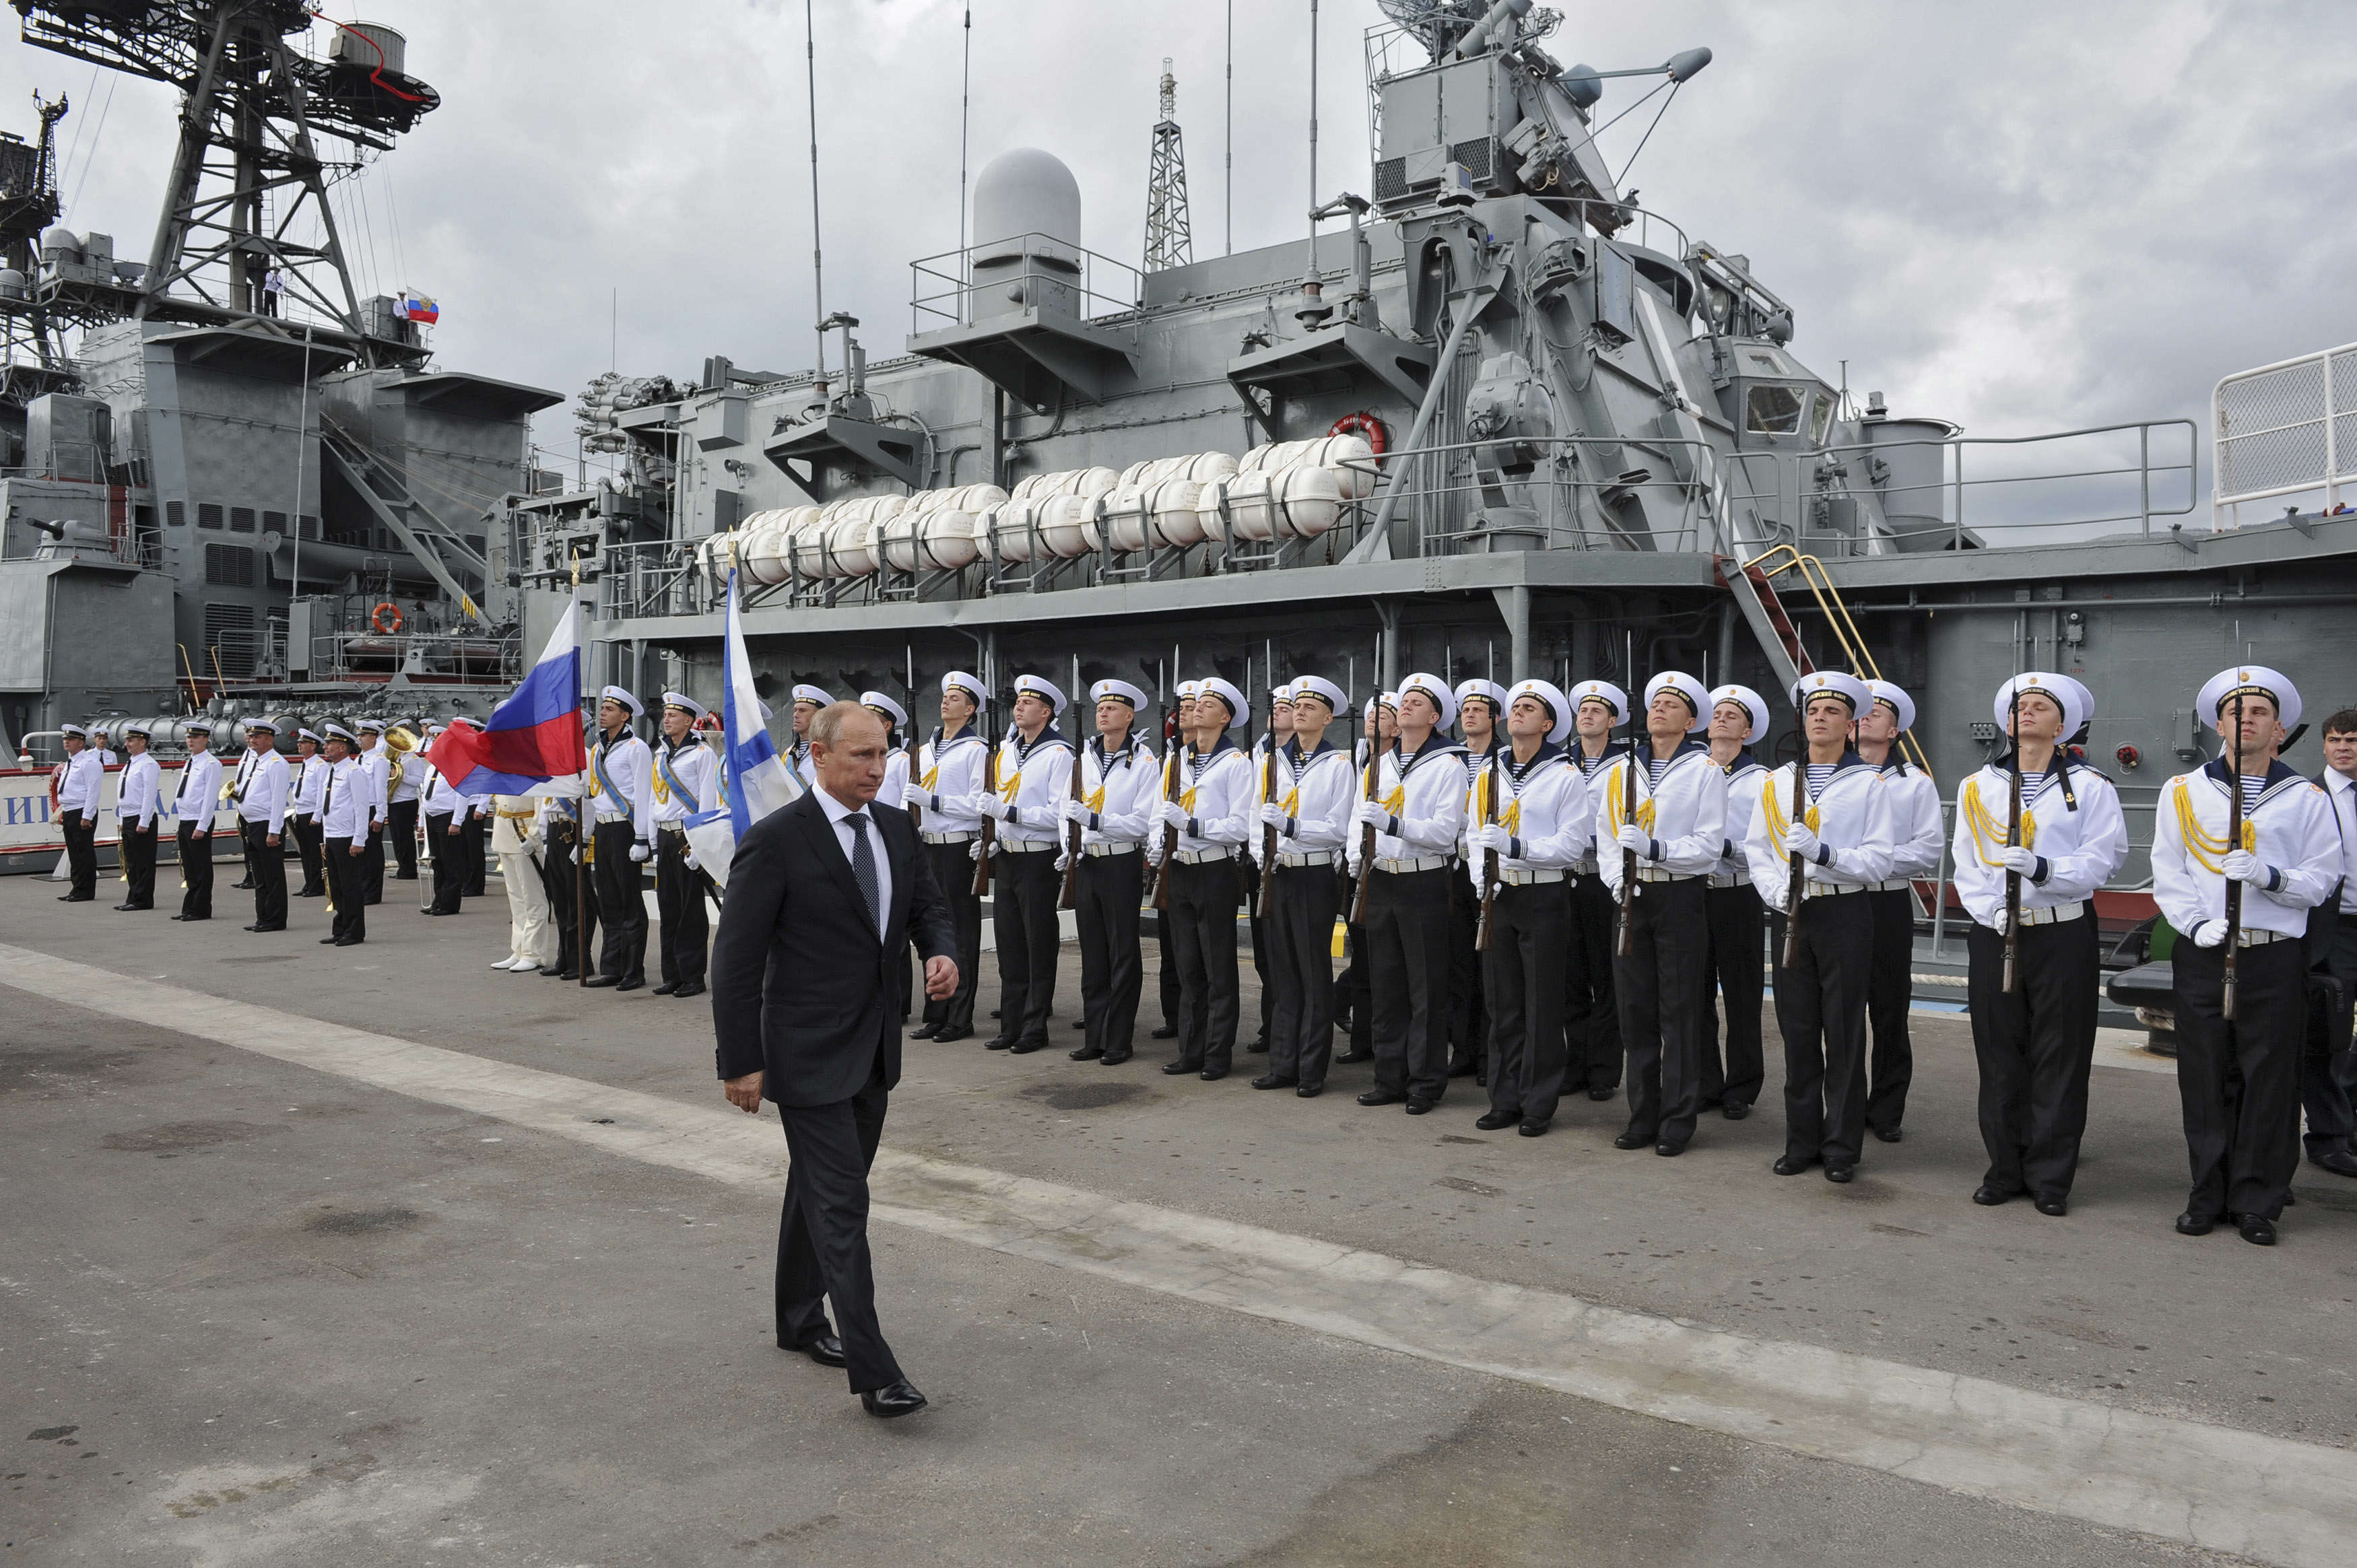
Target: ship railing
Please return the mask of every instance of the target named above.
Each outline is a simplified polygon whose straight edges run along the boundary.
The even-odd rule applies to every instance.
[[[1143,307],[1143,274],[1136,268],[1045,233],[1032,232],[924,257],[910,263],[912,335],[976,324],[1063,295],[1073,302],[1067,314],[1083,320],[1134,315]],[[1006,256],[1011,264],[978,280],[976,274],[976,257]]]
[[[2319,510],[2340,508],[2343,489],[2357,484],[2357,344],[2348,344],[2227,375],[2213,386],[2209,412],[2212,462],[2212,530],[2240,526],[2242,503],[2321,494]]]
[[[2198,500],[2196,422],[2182,417],[2120,423],[2014,437],[1950,435],[1860,441],[1824,447],[1813,464],[1788,455],[1738,454],[1728,466],[1732,479],[1767,468],[1777,476],[1775,491],[1730,484],[1727,498],[1733,535],[1757,547],[1788,542],[1822,557],[2083,543],[2128,535],[2148,540],[2192,512]]]
[[[604,544],[594,599],[600,619],[701,613],[716,590],[704,580],[712,575],[700,571],[699,551],[684,541],[657,540]],[[725,587],[725,575],[717,580]]]
[[[1703,552],[1716,549],[1723,505],[1712,479],[1722,465],[1707,440],[1563,435],[1501,437],[1425,446],[1411,453],[1386,454],[1381,459],[1385,486],[1370,501],[1398,490],[1397,516],[1413,520],[1423,555],[1573,549]],[[1664,510],[1675,520],[1667,531],[1657,524]],[[1506,455],[1518,459],[1511,471],[1495,460]]]

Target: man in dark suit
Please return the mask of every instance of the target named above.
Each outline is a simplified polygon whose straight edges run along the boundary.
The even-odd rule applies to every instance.
[[[719,1075],[728,1101],[756,1114],[764,1097],[779,1103],[791,1155],[775,1283],[778,1343],[846,1370],[868,1413],[889,1418],[922,1408],[926,1399],[905,1379],[879,1329],[866,1229],[869,1201],[866,1182],[902,1057],[896,974],[905,970],[911,940],[924,956],[927,995],[946,999],[957,986],[954,922],[904,810],[873,803],[885,773],[888,736],[881,719],[854,703],[836,703],[815,715],[807,733],[817,787],[754,824],[736,848],[710,969]],[[821,1296],[833,1300],[839,1337],[829,1330]]]

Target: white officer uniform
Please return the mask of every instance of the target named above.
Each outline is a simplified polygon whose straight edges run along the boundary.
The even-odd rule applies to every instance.
[[[145,751],[128,760],[120,775],[116,812],[118,822],[118,854],[127,894],[118,910],[139,911],[153,909],[156,825],[161,808],[161,768],[151,752]],[[145,729],[126,732],[146,737]]]
[[[104,768],[99,752],[92,746],[89,730],[78,724],[61,725],[62,733],[81,741],[81,748],[66,758],[58,785],[57,812],[66,844],[71,886],[61,901],[89,901],[95,898],[95,838],[97,819],[103,793]]]
[[[291,775],[286,759],[275,748],[275,725],[263,721],[249,721],[249,735],[266,735],[273,745],[258,753],[249,748],[241,760],[234,792],[247,865],[254,897],[255,918],[247,930],[264,932],[285,929],[287,913],[284,832]]]

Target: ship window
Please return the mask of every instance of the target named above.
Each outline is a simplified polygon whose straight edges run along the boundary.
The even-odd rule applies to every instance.
[[[1761,349],[1747,349],[1743,355],[1752,370],[1770,374],[1780,373],[1783,368],[1773,354]]]
[[[1820,391],[1815,396],[1810,424],[1812,444],[1820,445],[1824,444],[1835,410],[1835,400]]]
[[[253,532],[256,526],[256,510],[249,507],[237,507],[231,510],[230,518],[230,527],[231,532]]]
[[[1801,388],[1781,384],[1754,384],[1749,390],[1746,407],[1746,428],[1749,432],[1770,435],[1790,435],[1799,432],[1806,395]]]

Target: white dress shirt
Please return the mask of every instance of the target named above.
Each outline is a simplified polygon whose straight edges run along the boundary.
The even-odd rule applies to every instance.
[[[356,758],[364,776],[371,828],[381,825],[389,820],[389,780],[393,758],[389,750],[381,740]],[[405,769],[404,782],[408,782],[407,776],[414,769]]]
[[[1279,856],[1342,850],[1350,835],[1352,810],[1358,799],[1361,776],[1349,756],[1321,738],[1315,750],[1305,755],[1296,741],[1288,741],[1277,755],[1278,806],[1287,818],[1279,836]]]
[[[711,777],[717,769],[718,757],[694,736],[673,746],[667,738],[652,754],[654,766],[651,788],[653,821],[659,823],[678,823],[694,812],[705,809],[702,803],[708,795],[716,795]],[[879,791],[878,799],[882,803],[898,804],[898,800]]]
[[[823,788],[813,790],[832,828],[847,864],[856,867],[853,844],[856,833],[866,832],[877,882],[877,918],[879,938],[883,935],[883,923],[889,918],[894,884],[888,855],[872,811],[845,805]],[[868,818],[863,829],[848,825],[846,820],[857,811]]]
[[[2246,884],[2240,907],[2243,928],[2303,936],[2309,910],[2329,897],[2341,877],[2343,851],[2325,789],[2277,761],[2272,767],[2257,802],[2244,816],[2254,854],[2268,874],[2263,881]],[[2190,938],[2204,920],[2223,919],[2225,882],[2221,863],[2226,851],[2227,764],[2222,758],[2193,772],[2177,776],[2162,788],[2156,808],[2155,841],[2151,852],[2155,897],[2170,926]]]
[[[2023,843],[2039,858],[2037,870],[2021,880],[2021,907],[2026,910],[2081,903],[2118,871],[2131,847],[2117,791],[2099,771],[2081,764],[2070,764],[2068,778],[2053,768],[2023,776]],[[2003,863],[2010,809],[2010,769],[1991,763],[1968,776],[1959,787],[1953,845],[1953,882],[1968,913],[1978,923],[1996,930],[2006,905],[2007,871]]]
[[[978,831],[981,818],[964,808],[964,797],[983,790],[990,744],[970,727],[945,741],[939,737],[919,748],[915,801],[924,813],[920,828],[927,836],[973,834]]]
[[[1062,807],[1071,795],[1071,769],[1074,753],[1071,745],[1051,725],[1028,744],[1017,734],[1000,743],[997,770],[996,840],[1000,843],[1058,843],[1063,835]]]
[[[372,808],[371,771],[359,758],[350,757],[328,766],[322,779],[320,817],[324,840],[365,840],[371,827]]]
[[[1894,755],[1879,769],[1889,797],[1894,833],[1893,861],[1888,880],[1931,879],[1937,875],[1942,862],[1945,828],[1943,808],[1934,780],[1923,770]]]
[[[1115,843],[1136,845],[1147,839],[1150,820],[1161,795],[1163,774],[1155,754],[1132,728],[1121,747],[1107,755],[1103,735],[1092,737],[1082,751],[1083,806],[1091,814],[1082,832],[1083,845]]]
[[[1746,747],[1726,768],[1727,794],[1725,819],[1725,854],[1711,873],[1715,885],[1749,885],[1751,879],[1745,843],[1769,769]]]
[[[1467,877],[1478,890],[1484,884],[1487,853],[1471,844],[1471,834],[1483,824],[1484,813],[1492,814],[1513,840],[1498,862],[1501,873],[1566,872],[1588,853],[1595,818],[1587,779],[1557,746],[1543,744],[1528,764],[1516,764],[1511,744],[1483,760],[1469,787],[1464,843]],[[1496,791],[1494,807],[1489,805],[1492,789]]]
[[[421,813],[428,817],[448,817],[463,810],[467,802],[451,781],[434,767],[429,759],[421,761],[414,754],[411,764],[412,770],[421,770],[425,773],[419,796]]]
[[[116,812],[120,822],[145,830],[154,827],[160,802],[160,767],[152,755],[144,753],[130,759],[121,776]]]
[[[1236,848],[1245,843],[1252,822],[1256,781],[1250,757],[1223,733],[1210,753],[1198,755],[1191,744],[1181,749],[1179,802],[1189,820],[1178,839],[1180,854],[1197,855]],[[1154,835],[1153,851],[1158,856],[1161,834]]]
[[[291,779],[287,816],[294,819],[316,818],[327,764],[323,757],[316,754],[307,758],[298,758],[290,764]]]
[[[2341,914],[2357,915],[2357,781],[2328,767],[2318,780],[2324,788],[2341,846],[2341,875],[2342,878],[2337,906]]]
[[[86,822],[96,816],[102,798],[104,779],[104,766],[98,752],[85,746],[64,762],[64,774],[59,788],[58,809],[60,815],[69,811],[81,811]]]
[[[282,833],[288,793],[289,773],[286,759],[273,748],[258,753],[249,750],[241,764],[242,789],[239,797],[238,812],[242,822],[267,823],[267,832],[274,836]]]
[[[199,832],[210,832],[218,809],[222,768],[219,756],[209,751],[190,754],[180,776],[172,812],[175,822],[192,822]]]
[[[590,778],[596,792],[591,806],[596,816],[626,815],[640,841],[651,844],[653,839],[652,752],[646,743],[626,727],[610,740],[601,732],[591,752]]]
[[[1436,732],[1412,757],[1397,746],[1386,750],[1377,761],[1376,800],[1391,817],[1390,831],[1378,829],[1375,838],[1376,870],[1405,871],[1417,860],[1445,859],[1454,854],[1463,829],[1469,777],[1466,748]],[[1364,834],[1352,830],[1348,842],[1349,864],[1355,875]]]
[[[1699,740],[1688,739],[1672,754],[1657,785],[1652,779],[1650,745],[1634,768],[1638,823],[1652,842],[1651,850],[1639,857],[1640,870],[1663,873],[1674,878],[1707,875],[1719,864],[1728,834],[1726,830],[1727,776]],[[1600,875],[1611,888],[1619,889],[1626,858],[1616,841],[1622,821],[1631,758],[1624,753],[1590,779],[1590,794],[1598,808],[1594,837]]]
[[[1762,786],[1745,847],[1754,886],[1768,908],[1783,912],[1790,898],[1792,854],[1784,846],[1795,800],[1806,797],[1805,815],[1819,841],[1818,851],[1805,862],[1804,897],[1836,889],[1868,887],[1889,879],[1896,843],[1889,788],[1875,768],[1852,752],[1836,763],[1822,788],[1811,793],[1800,761],[1771,770]]]

